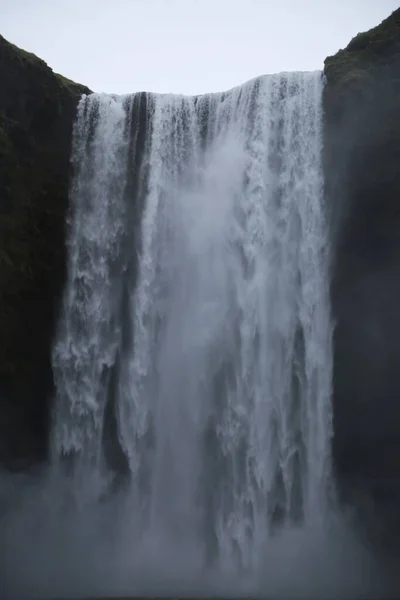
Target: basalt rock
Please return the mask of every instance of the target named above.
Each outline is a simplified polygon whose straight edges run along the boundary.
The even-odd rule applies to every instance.
[[[325,61],[326,88],[324,97],[325,117],[325,167],[326,191],[331,212],[333,244],[332,302],[335,322],[334,345],[334,459],[339,481],[346,497],[368,498],[369,511],[385,516],[383,530],[395,532],[392,541],[399,537],[400,523],[400,231],[400,8],[377,27],[356,36],[347,47]]]
[[[0,462],[12,467],[21,462],[36,461],[46,455],[48,409],[47,401],[51,394],[52,381],[50,351],[59,297],[63,283],[66,260],[64,231],[68,201],[69,160],[71,135],[77,104],[82,94],[90,91],[56,74],[42,60],[14,46],[0,36],[0,403]]]

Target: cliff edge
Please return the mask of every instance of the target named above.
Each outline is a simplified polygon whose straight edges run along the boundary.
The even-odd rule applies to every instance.
[[[47,409],[42,398],[48,398],[52,383],[50,353],[57,301],[63,284],[65,264],[64,226],[68,201],[69,158],[72,128],[78,101],[83,93],[89,93],[88,88],[76,84],[56,74],[39,58],[18,48],[0,36],[0,341],[0,397],[2,404],[0,424],[0,463],[5,464],[28,458],[36,461],[46,454],[47,422]]]
[[[400,373],[400,37],[400,8],[374,29],[356,36],[347,47],[325,61],[326,86],[324,99],[325,115],[325,171],[326,191],[331,213],[333,245],[332,302],[335,322],[334,343],[334,460],[339,478],[348,495],[366,499],[370,516],[376,512],[385,516],[384,537],[391,530],[397,538],[400,530]]]

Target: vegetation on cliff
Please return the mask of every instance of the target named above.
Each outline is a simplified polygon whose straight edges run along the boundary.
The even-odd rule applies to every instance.
[[[388,61],[392,62],[396,55],[400,54],[400,8],[395,11],[379,25],[369,31],[360,33],[353,38],[345,49],[341,49],[338,53],[325,59],[325,73],[330,83],[341,83],[346,80],[351,72],[360,70],[365,73],[367,73],[378,66],[384,67]]]
[[[335,94],[340,94],[340,100],[344,100],[342,94],[350,91],[362,94],[368,93],[374,84],[375,76],[377,69],[385,73],[390,73],[392,64],[400,62],[400,7],[379,25],[369,31],[360,33],[352,39],[346,48],[341,50],[336,54],[325,59],[324,68],[325,74],[330,87],[330,94],[335,87]],[[391,78],[395,77],[400,88],[400,74],[396,75],[391,71]]]

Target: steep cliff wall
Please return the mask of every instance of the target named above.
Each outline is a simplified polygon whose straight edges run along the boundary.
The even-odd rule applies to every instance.
[[[72,127],[77,104],[82,93],[90,91],[57,75],[40,59],[15,47],[0,36],[0,463],[29,458],[35,459],[45,455],[47,407],[43,401],[48,395],[51,384],[50,345],[54,324],[56,303],[63,281],[65,264],[64,227],[67,204],[70,142]]]
[[[334,263],[333,268],[332,297],[336,326],[334,340],[334,402],[335,424],[334,457],[340,480],[348,483],[347,490],[366,492],[376,509],[387,517],[386,530],[400,532],[400,372],[400,8],[377,27],[354,38],[347,47],[325,61],[326,86],[325,93],[325,159],[327,192],[333,219]]]

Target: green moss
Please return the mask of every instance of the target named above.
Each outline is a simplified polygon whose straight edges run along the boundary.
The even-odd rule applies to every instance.
[[[368,64],[365,65],[358,61],[350,61],[344,54],[334,57],[331,62],[327,61],[325,68],[329,83],[334,87],[336,94],[341,94],[345,92],[350,92],[367,93],[373,84],[374,80],[372,70]]]
[[[67,87],[79,85],[73,81],[59,74],[55,73],[56,76],[61,83]]]
[[[7,43],[12,49],[15,54],[19,59],[32,65],[36,67],[40,66],[41,67],[47,67],[47,64],[41,59],[34,54],[26,51],[11,43],[7,41]]]
[[[45,61],[38,57],[34,54],[26,51],[7,41],[4,37],[0,35],[0,40],[11,52],[14,58],[17,57],[22,62],[29,65],[31,67],[45,69],[52,71]],[[55,72],[54,75],[62,86],[75,94],[79,95],[85,93],[90,95],[91,90],[85,86],[77,83]]]
[[[378,66],[385,66],[396,54],[400,54],[400,10],[399,8],[379,25],[369,31],[360,33],[351,40],[346,49],[339,50],[336,55],[327,57],[325,61],[324,70],[329,84],[340,87],[342,92],[344,88],[356,85],[359,90],[363,85],[368,86],[373,78],[373,70]]]
[[[78,94],[89,94],[92,92],[87,87],[77,83],[59,74],[55,73],[54,73],[60,83],[71,91]]]
[[[369,31],[360,33],[351,40],[347,47],[347,52],[356,52],[365,51],[374,53],[383,47],[387,47],[398,41],[400,29],[400,9],[395,11],[379,25]]]
[[[334,56],[327,58],[325,62],[325,74],[327,75],[329,83],[334,84],[345,84],[355,78],[366,81],[370,79],[369,72],[369,65],[364,63],[358,56],[348,55],[347,51],[341,50]]]

